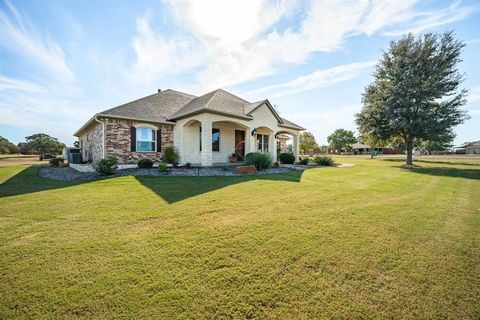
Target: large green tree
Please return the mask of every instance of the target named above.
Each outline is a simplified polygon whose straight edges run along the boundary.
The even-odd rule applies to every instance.
[[[14,154],[19,152],[19,148],[14,144],[12,143],[7,139],[1,136],[0,137],[0,154]]]
[[[309,150],[318,150],[318,146],[314,136],[311,132],[306,131],[301,133],[299,138],[300,142],[300,146],[299,148],[302,153],[304,153]]]
[[[357,142],[357,140],[354,135],[353,131],[342,129],[336,129],[333,133],[328,136],[327,139],[330,148],[337,150],[348,149],[350,149],[353,144]]]
[[[59,154],[62,150],[65,145],[59,142],[57,138],[55,138],[43,133],[39,133],[26,137],[27,148],[39,154],[39,160],[42,161],[47,153],[54,154]]]
[[[417,38],[410,34],[403,36],[400,40],[391,42],[389,50],[383,53],[382,57],[376,67],[373,83],[367,86],[363,95],[363,108],[356,116],[356,121],[361,135],[370,136],[380,140],[386,140],[400,136],[404,141],[407,152],[406,165],[412,165],[412,153],[415,140],[434,141],[451,130],[455,126],[464,122],[468,117],[467,113],[460,108],[466,103],[465,99],[467,91],[458,89],[464,77],[457,68],[464,43],[455,39],[451,31],[441,34],[428,33]]]

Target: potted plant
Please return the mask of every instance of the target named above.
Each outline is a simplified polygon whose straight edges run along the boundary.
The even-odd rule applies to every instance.
[[[232,153],[232,154],[228,159],[230,163],[234,163],[237,162],[237,155],[234,153]]]

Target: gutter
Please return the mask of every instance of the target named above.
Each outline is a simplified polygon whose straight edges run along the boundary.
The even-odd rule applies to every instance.
[[[105,145],[105,123],[104,121],[100,121],[97,117],[98,117],[98,114],[94,116],[94,120],[97,122],[102,124],[102,129],[103,127],[102,134],[102,145],[103,157],[104,159],[106,154]]]

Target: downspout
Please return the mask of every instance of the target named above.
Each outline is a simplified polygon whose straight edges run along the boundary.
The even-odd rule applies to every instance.
[[[94,120],[97,122],[102,124],[102,148],[103,158],[107,157],[106,156],[105,143],[105,122],[101,121],[97,118],[98,116],[99,115],[95,115]]]

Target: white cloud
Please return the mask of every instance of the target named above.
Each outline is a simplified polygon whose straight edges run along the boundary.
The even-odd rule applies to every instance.
[[[476,87],[472,89],[471,89],[467,97],[467,100],[469,103],[476,102],[480,101],[480,85]]]
[[[1,91],[12,90],[19,90],[33,92],[38,92],[43,91],[46,89],[44,87],[37,84],[33,83],[27,81],[14,79],[0,75],[0,93]]]
[[[152,17],[151,11],[146,13],[143,17],[137,19],[137,26],[138,34],[134,39],[132,45],[136,54],[136,61],[128,77],[135,82],[142,84],[147,84],[151,83],[160,77],[165,77],[173,74],[177,74],[195,67],[199,65],[203,59],[203,54],[194,40],[190,37],[179,36],[171,39],[167,39],[160,33],[152,31],[150,24]]]
[[[417,0],[398,0],[394,1],[372,0],[313,1],[305,2],[294,1],[252,0],[233,2],[221,0],[196,1],[192,0],[166,1],[175,15],[178,28],[183,32],[179,38],[166,39],[159,30],[151,30],[147,20],[139,19],[139,34],[134,41],[134,48],[137,55],[137,62],[134,68],[136,77],[143,77],[144,83],[151,83],[163,77],[178,74],[196,68],[198,87],[196,91],[200,92],[220,87],[228,87],[280,72],[282,67],[287,64],[301,64],[307,62],[311,54],[317,52],[330,52],[341,49],[344,42],[349,37],[361,34],[370,35],[381,32],[385,35],[396,35],[405,31],[417,32],[459,20],[478,10],[478,6],[463,6],[458,2],[446,7],[431,10],[423,9],[429,5]],[[281,24],[286,20],[290,24]]]
[[[480,5],[461,6],[460,0],[447,7],[434,11],[422,11],[412,16],[408,23],[398,29],[386,32],[383,34],[389,36],[398,36],[407,33],[419,33],[432,28],[462,20],[473,13],[480,11]]]
[[[478,39],[473,39],[466,42],[467,45],[475,44],[480,43],[480,38],[476,38]]]
[[[9,1],[5,2],[7,10],[0,10],[0,45],[9,50],[13,50],[20,54],[29,58],[37,65],[43,68],[46,73],[52,73],[59,77],[61,81],[70,82],[74,81],[74,75],[66,63],[64,53],[61,47],[54,41],[48,37],[41,37],[38,33],[31,25],[29,20],[21,14],[17,10]]]
[[[246,96],[257,96],[260,94],[264,94],[270,97],[279,97],[310,90],[316,88],[322,88],[336,85],[336,84],[356,78],[362,70],[369,68],[375,65],[375,61],[368,61],[364,62],[358,62],[337,66],[330,68],[316,71],[307,75],[301,76],[285,83],[273,85],[244,93]]]

